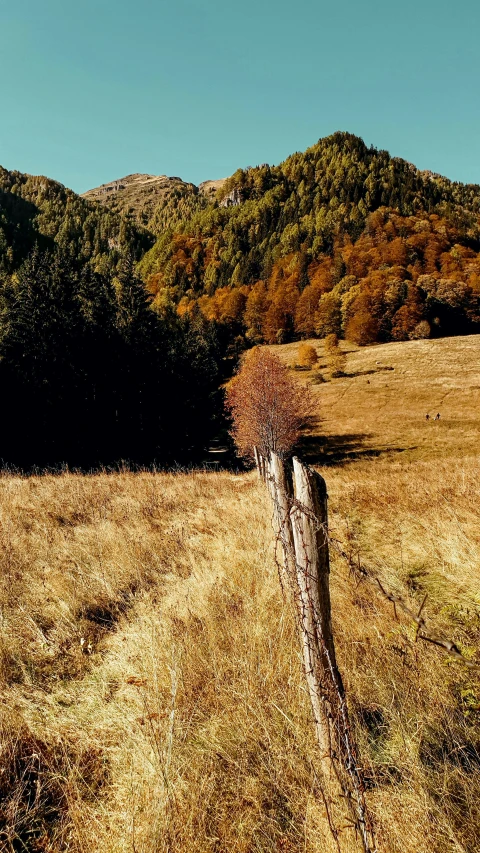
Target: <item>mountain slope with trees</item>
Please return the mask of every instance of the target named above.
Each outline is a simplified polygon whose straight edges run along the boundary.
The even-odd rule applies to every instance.
[[[198,303],[206,316],[225,325],[234,338],[254,341],[281,342],[298,337],[334,333],[348,335],[361,343],[477,330],[478,316],[480,225],[480,186],[463,185],[429,172],[421,172],[411,164],[365,145],[360,138],[340,132],[322,140],[302,154],[294,154],[277,167],[263,166],[238,171],[218,190],[214,202],[181,225],[165,232],[141,261],[139,269],[156,302],[175,302],[183,313]]]
[[[120,214],[86,200],[57,182],[41,176],[33,176],[15,171],[9,171],[0,167],[0,271],[9,272],[16,270],[37,245],[42,250],[51,250],[57,247],[78,265],[89,263],[98,273],[107,273],[116,270],[122,256],[129,253],[138,260],[152,243],[152,236],[129,216]]]
[[[228,359],[255,343],[279,343],[311,337],[343,336],[359,344],[472,333],[480,330],[480,187],[453,183],[367,146],[354,135],[337,133],[276,167],[264,166],[240,170],[224,182],[208,182],[199,189],[172,178],[148,202],[150,185],[159,187],[163,180],[135,174],[110,194],[108,203],[82,198],[54,181],[0,169],[0,392],[9,402],[0,426],[0,458],[23,467],[67,463],[86,467],[123,460],[168,462],[197,458],[219,422],[219,384],[232,366]],[[145,216],[162,233],[158,240],[139,221]]]
[[[205,209],[214,198],[216,193],[224,184],[224,180],[207,181],[197,187],[194,183],[185,182],[179,177],[158,176],[146,174],[133,174],[90,190],[83,194],[83,198],[96,201],[117,213],[131,215],[139,225],[158,236],[168,229],[178,226],[181,222],[189,219],[198,211]]]
[[[118,212],[84,199],[55,181],[0,169],[0,393],[6,402],[0,426],[0,460],[25,468],[65,464],[86,467],[129,461],[142,464],[184,462],[197,458],[211,435],[218,407],[219,351],[214,326],[201,315],[183,317],[167,306],[155,312],[150,307],[151,300],[134,266],[153,241],[151,233],[140,227],[128,213]]]

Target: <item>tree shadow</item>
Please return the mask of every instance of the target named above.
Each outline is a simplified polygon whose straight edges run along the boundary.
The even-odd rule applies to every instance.
[[[342,372],[342,376],[350,378],[354,378],[360,376],[365,376],[374,374],[384,372],[394,371],[396,369],[392,366],[379,366],[379,367],[361,371],[353,372]]]
[[[34,203],[23,198],[16,193],[0,190],[0,209],[5,214],[2,226],[8,246],[10,246],[13,253],[13,264],[21,263],[32,250],[36,243],[42,252],[54,248],[54,239],[39,232],[36,223],[37,218],[41,211]]]
[[[415,449],[414,447],[386,448],[377,448],[366,442],[372,438],[372,434],[364,433],[350,433],[341,435],[303,435],[297,446],[296,451],[303,461],[309,464],[316,464],[324,466],[337,465],[342,466],[360,459],[392,455]]]

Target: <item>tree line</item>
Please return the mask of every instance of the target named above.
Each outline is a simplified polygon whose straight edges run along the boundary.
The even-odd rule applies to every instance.
[[[260,343],[284,343],[288,341],[334,334],[362,345],[370,343],[475,333],[480,330],[480,255],[474,242],[461,239],[458,229],[447,217],[424,213],[405,217],[388,208],[381,208],[368,216],[363,230],[356,240],[343,232],[335,236],[332,252],[307,263],[301,253],[293,252],[275,261],[268,277],[249,284],[217,288],[211,295],[188,293],[180,298],[176,309],[183,315],[200,308],[205,317],[219,325],[233,350]],[[154,297],[158,303],[165,298],[169,290],[159,290]]]
[[[82,467],[115,464],[122,460],[141,464],[187,462],[198,457],[212,432],[219,409],[218,393],[220,356],[214,327],[200,315],[181,318],[176,311],[153,312],[142,281],[136,276],[132,256],[123,258],[115,275],[98,274],[90,265],[77,265],[59,250],[44,253],[36,247],[13,276],[3,275],[0,286],[0,391],[3,403],[0,425],[0,458],[6,463],[28,468],[66,464]]]

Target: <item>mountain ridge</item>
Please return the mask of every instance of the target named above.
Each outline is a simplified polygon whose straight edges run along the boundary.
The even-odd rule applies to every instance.
[[[135,173],[102,185],[79,196],[50,179],[0,171],[0,262],[7,271],[13,271],[37,242],[50,249],[57,244],[80,264],[87,262],[100,272],[114,270],[122,255],[130,254],[150,294],[153,308],[163,313],[166,307],[183,315],[199,308],[204,317],[226,328],[227,339],[237,348],[257,342],[278,343],[306,336],[335,333],[360,343],[383,342],[419,335],[434,336],[474,332],[480,330],[480,186],[456,182],[377,149],[350,133],[338,132],[272,167],[267,164],[240,169],[228,178],[195,185],[174,176]]]
[[[80,196],[60,182],[42,175],[37,176],[6,169],[0,166],[0,271],[12,272],[22,263],[36,245],[41,250],[50,250],[57,246],[78,263],[88,263],[100,271],[114,270],[123,254],[130,253],[138,260],[152,242],[151,236],[130,217],[108,209]]]
[[[82,193],[82,198],[101,204],[117,213],[131,215],[139,225],[157,235],[167,228],[194,214],[197,210],[202,209],[214,198],[217,192],[223,185],[226,179],[208,180],[196,185],[177,176],[153,175],[146,173],[134,173],[106,183]]]
[[[172,301],[182,313],[198,307],[207,318],[225,324],[233,337],[253,342],[279,343],[305,336],[335,333],[366,344],[416,335],[458,334],[478,330],[480,289],[480,186],[453,181],[369,146],[352,134],[339,132],[319,141],[302,153],[296,152],[278,166],[265,165],[238,170],[222,184],[212,203],[160,237],[142,259],[138,268],[157,304]]]

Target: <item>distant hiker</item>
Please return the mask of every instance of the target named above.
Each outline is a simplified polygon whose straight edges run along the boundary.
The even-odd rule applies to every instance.
[[[440,413],[437,413],[435,417],[435,420],[440,420]]]
[[[430,416],[427,412],[426,417],[426,421],[429,421],[430,417]]]

